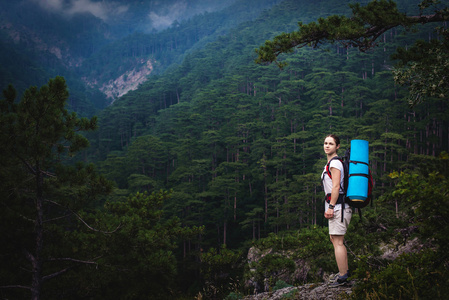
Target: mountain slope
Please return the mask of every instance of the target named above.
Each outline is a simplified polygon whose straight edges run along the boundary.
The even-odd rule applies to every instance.
[[[137,32],[122,39],[108,45],[99,51],[88,60],[80,70],[86,81],[103,91],[113,100],[131,90],[137,89],[138,84],[145,82],[148,75],[161,74],[173,63],[181,63],[186,54],[193,49],[200,49],[210,42],[225,34],[232,28],[242,22],[250,20],[258,16],[261,11],[275,4],[280,0],[253,1],[238,1],[221,11],[201,14],[182,22],[176,22],[168,28],[158,33],[152,34]]]
[[[105,34],[105,28],[100,20],[91,15],[76,15],[69,19],[59,15],[42,9],[33,1],[3,1],[0,5],[0,27],[1,41],[0,56],[2,60],[2,69],[0,75],[0,85],[4,88],[9,84],[13,84],[20,94],[28,87],[33,85],[40,86],[47,82],[49,78],[62,74],[66,79],[70,88],[71,96],[71,109],[88,116],[98,109],[102,108],[106,105],[105,97],[96,91],[85,86],[76,72],[76,68],[81,64],[85,56],[92,54],[93,41],[99,45],[107,43],[107,39],[102,38]]]
[[[1,18],[0,27],[2,67],[0,75],[0,86],[5,87],[12,82],[20,92],[32,85],[42,85],[51,77],[61,75],[65,77],[71,90],[72,109],[84,114],[91,114],[145,81],[149,75],[160,74],[172,63],[181,62],[186,51],[193,47],[200,48],[239,23],[256,17],[263,9],[267,8],[279,1],[239,1],[226,9],[233,1],[167,1],[163,4],[156,1],[86,1],[85,7],[79,7],[75,1],[61,2],[42,2],[31,0],[17,2],[2,2],[0,14]],[[165,25],[157,23],[165,20]],[[173,18],[179,17],[179,23]]]

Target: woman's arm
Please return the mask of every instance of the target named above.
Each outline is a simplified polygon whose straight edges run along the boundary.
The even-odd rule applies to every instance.
[[[341,172],[339,169],[333,167],[329,169],[332,174],[332,187],[330,204],[334,205],[337,203],[339,195],[340,188],[340,184]]]
[[[334,206],[337,203],[339,195],[340,187],[340,183],[341,171],[338,169],[333,167],[329,169],[332,174],[332,186],[330,204]],[[329,219],[333,217],[334,211],[333,209],[329,208],[325,213],[325,218]]]

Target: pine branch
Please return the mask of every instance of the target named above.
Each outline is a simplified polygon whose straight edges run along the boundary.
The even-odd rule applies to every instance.
[[[26,161],[25,159],[20,156],[16,154],[16,157],[23,162],[27,169],[34,175],[38,174],[37,173],[37,171],[33,168],[31,164]]]
[[[82,264],[91,264],[98,265],[98,263],[94,261],[89,261],[81,260],[70,258],[53,258],[51,259],[46,260],[49,261],[67,261],[74,262]],[[48,280],[56,277],[60,275],[65,273],[74,267],[74,266],[70,267],[69,267],[56,272],[45,276],[43,276],[42,281],[44,282]],[[95,260],[101,257],[102,256],[94,258],[94,260]]]
[[[18,288],[31,290],[31,287],[30,286],[14,285],[9,285],[5,286],[0,286],[0,289]]]
[[[0,204],[8,210],[13,213],[17,215],[24,220],[28,222],[34,223],[36,221],[34,220],[29,218],[24,215],[20,212],[16,210],[13,209],[4,202],[2,201],[1,200]],[[12,192],[7,196],[11,196],[13,194],[13,190]]]
[[[113,231],[105,231],[97,229],[91,226],[78,214],[68,207],[62,205],[56,202],[49,200],[44,200],[57,206],[62,207],[68,210],[74,215],[87,227],[91,230],[96,232],[100,232],[104,234],[111,234],[115,232],[122,227],[120,223]]]
[[[47,223],[62,219],[69,217],[72,214],[67,214],[59,217],[57,217],[50,219],[45,220],[44,223]]]
[[[255,51],[258,54],[257,63],[268,63],[275,62],[281,69],[285,64],[277,62],[278,55],[291,52],[296,48],[302,48],[306,46],[317,47],[321,44],[328,43],[339,43],[346,47],[350,46],[355,47],[364,52],[377,46],[376,40],[383,34],[393,28],[401,26],[408,28],[416,24],[423,24],[439,22],[443,22],[449,20],[449,13],[445,10],[440,10],[433,14],[414,16],[407,16],[399,12],[394,3],[381,4],[377,2],[373,2],[364,7],[357,5],[353,6],[353,16],[350,18],[343,16],[334,15],[326,18],[321,18],[316,22],[312,22],[305,25],[299,22],[299,30],[289,33],[283,33],[265,42],[265,44]]]
[[[66,268],[64,269],[49,275],[45,276],[42,277],[42,282],[44,282],[48,280],[58,276],[65,273],[70,269],[72,268]]]
[[[46,260],[48,261],[68,261],[80,263],[85,264],[93,264],[97,265],[98,263],[94,260],[96,260],[102,257],[100,255],[99,257],[95,257],[94,259],[86,261],[87,260],[82,260],[71,258],[52,258]]]

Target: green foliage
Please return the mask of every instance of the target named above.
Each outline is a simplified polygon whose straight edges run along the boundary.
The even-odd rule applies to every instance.
[[[193,230],[186,228],[182,228],[178,218],[163,219],[163,213],[162,209],[163,203],[169,196],[168,192],[161,192],[149,194],[145,193],[138,193],[131,195],[124,201],[111,202],[106,204],[106,208],[110,215],[106,215],[107,219],[114,222],[118,228],[105,242],[108,249],[108,254],[102,261],[107,276],[104,280],[104,286],[111,286],[102,294],[108,298],[146,298],[157,299],[161,297],[176,294],[176,288],[174,280],[177,271],[177,261],[173,251],[176,249],[176,242],[179,238],[197,234],[202,230],[198,228]]]
[[[273,249],[273,251],[281,251],[298,247],[300,245],[300,241],[291,234],[287,234],[277,235],[278,234],[271,233],[269,236],[263,239],[259,240],[255,242],[255,246],[260,249],[262,250],[269,249]]]
[[[353,289],[352,299],[439,299],[443,298],[449,290],[448,272],[441,259],[431,248],[418,253],[404,254],[394,261],[379,270],[369,265],[360,264],[358,270],[357,274],[359,278],[358,284]]]
[[[278,61],[278,57],[284,53],[292,53],[294,48],[301,48],[306,46],[317,47],[322,44],[339,42],[345,48],[356,47],[364,52],[378,45],[376,41],[387,31],[393,28],[402,27],[408,30],[415,24],[423,24],[436,22],[441,23],[449,19],[449,11],[447,7],[438,5],[441,1],[423,1],[419,4],[420,12],[419,17],[409,16],[398,9],[396,2],[389,0],[374,0],[363,6],[359,3],[351,4],[352,16],[334,15],[325,18],[321,17],[315,22],[306,23],[298,22],[299,30],[281,34],[276,36],[271,40],[266,40],[265,44],[256,49],[258,56],[256,63],[275,62],[280,68],[284,68],[288,63]],[[447,44],[447,30],[440,28],[437,39],[433,39],[429,42],[418,40],[412,48],[405,50],[400,46],[393,57],[401,61],[393,72],[396,84],[409,86],[410,95],[407,100],[412,107],[426,99],[434,97],[447,98],[448,84],[445,75],[448,71]]]
[[[284,232],[277,235],[271,234],[267,237],[256,242],[253,247],[259,252],[258,259],[250,264],[249,268],[252,269],[246,272],[246,276],[256,283],[259,288],[268,286],[272,288],[279,282],[286,282],[289,284],[297,284],[303,282],[321,280],[318,274],[324,270],[330,272],[336,268],[335,263],[328,258],[332,256],[333,249],[329,240],[328,229],[321,227],[314,227],[310,229],[305,228],[297,232]]]
[[[440,28],[437,32],[437,38],[428,42],[421,40],[417,41],[414,46],[406,50],[400,47],[397,52],[393,57],[400,60],[398,64],[393,72],[395,81],[402,85],[408,86],[410,94],[408,98],[408,102],[412,107],[429,98],[447,98],[448,95],[449,85],[444,75],[449,71],[449,58],[448,54],[449,44],[449,33],[446,29]]]
[[[287,287],[291,287],[293,286],[281,280],[278,280],[273,288],[273,291],[279,290]]]
[[[201,269],[203,289],[202,294],[208,298],[221,298],[225,295],[232,296],[228,293],[237,291],[240,281],[242,277],[241,273],[242,265],[242,252],[231,250],[223,247],[218,250],[214,248],[209,249],[208,251],[200,255],[201,263]],[[238,296],[236,294],[231,297]]]
[[[448,160],[445,152],[439,158],[425,157],[417,157],[413,160],[424,167],[412,171],[397,173],[393,173],[389,176],[395,181],[395,188],[389,193],[385,195],[381,202],[386,204],[394,200],[399,201],[399,209],[395,216],[399,221],[393,230],[401,235],[399,242],[404,243],[412,237],[416,236],[423,243],[421,251],[403,254],[394,261],[375,261],[372,255],[366,256],[358,261],[358,267],[355,273],[360,282],[355,288],[353,296],[357,299],[435,299],[439,299],[448,292],[449,286],[447,266],[449,259],[447,248],[449,239],[447,225],[448,211],[445,207],[449,204],[449,199],[447,195],[448,185]],[[394,239],[389,239],[390,244]]]
[[[64,78],[56,77],[40,88],[34,87],[27,88],[20,102],[15,102],[16,92],[11,85],[3,94],[4,98],[0,100],[0,141],[2,145],[0,154],[2,167],[0,173],[1,205],[7,209],[2,211],[1,219],[3,223],[1,236],[3,248],[2,259],[1,283],[8,286],[3,295],[14,297],[24,297],[21,292],[17,293],[10,287],[19,287],[31,291],[31,298],[38,299],[43,295],[58,294],[59,287],[45,286],[48,280],[61,275],[77,265],[90,265],[96,263],[93,254],[97,250],[94,246],[91,252],[76,243],[82,243],[82,238],[72,231],[83,222],[81,226],[90,226],[82,220],[82,209],[93,209],[100,196],[107,194],[111,189],[111,184],[96,173],[93,166],[79,163],[74,166],[67,166],[67,162],[75,153],[88,146],[89,141],[79,132],[96,129],[96,118],[88,119],[77,117],[76,113],[69,113],[65,107],[68,97],[68,91]]]
[[[400,174],[394,173],[390,176],[397,179],[395,190],[385,199],[389,200],[393,198],[401,201],[401,211],[405,210],[405,214],[401,214],[408,222],[418,227],[419,232],[423,239],[431,239],[442,249],[449,245],[448,230],[448,226],[449,210],[446,208],[449,203],[449,198],[447,192],[449,186],[448,175],[449,160],[446,153],[442,153],[439,159],[429,159],[430,161],[435,160],[438,165],[436,169],[432,170],[432,164],[427,164],[427,171],[404,172]],[[443,258],[448,257],[445,254]]]
[[[328,228],[324,227],[318,227],[316,226],[311,229],[307,229],[301,230],[298,234],[297,238],[301,243],[301,247],[297,248],[299,258],[307,259],[311,258],[316,261],[316,263],[312,263],[313,267],[317,269],[322,267],[326,268],[327,261],[326,256],[331,254],[332,250],[332,246],[329,242]]]
[[[243,299],[244,297],[243,295],[239,293],[232,292],[223,299],[228,300],[236,300]]]
[[[407,18],[407,16],[399,11],[395,2],[390,0],[374,0],[363,6],[358,3],[350,4],[352,11],[352,16],[348,17],[341,15],[332,15],[326,18],[320,17],[317,21],[306,24],[302,22],[298,22],[299,30],[288,33],[283,33],[274,37],[273,40],[269,40],[255,52],[259,55],[256,62],[260,63],[265,62],[277,62],[277,57],[283,53],[291,53],[295,47],[300,48],[307,46],[316,47],[324,43],[332,43],[339,42],[345,47],[358,47],[360,50],[365,51],[375,46],[375,41],[386,31],[400,25],[409,27],[412,23],[412,18]],[[281,67],[286,66],[282,63],[276,63]]]
[[[258,263],[258,267],[256,272],[256,278],[258,277],[259,281],[263,280],[268,279],[269,286],[273,286],[277,282],[279,277],[289,273],[291,274],[295,269],[296,265],[292,259],[280,254],[269,254],[261,258],[261,259]]]

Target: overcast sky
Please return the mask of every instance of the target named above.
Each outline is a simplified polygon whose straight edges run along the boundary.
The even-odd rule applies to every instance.
[[[145,24],[149,24],[145,26],[147,30],[160,30],[168,27],[176,20],[180,21],[191,17],[196,14],[202,13],[206,11],[210,12],[221,8],[236,0],[146,0],[143,5],[145,20],[140,20]],[[109,22],[115,18],[123,16],[130,10],[130,6],[133,2],[113,0],[28,0],[38,4],[46,10],[64,15],[68,17],[81,13],[89,13],[106,22]]]

